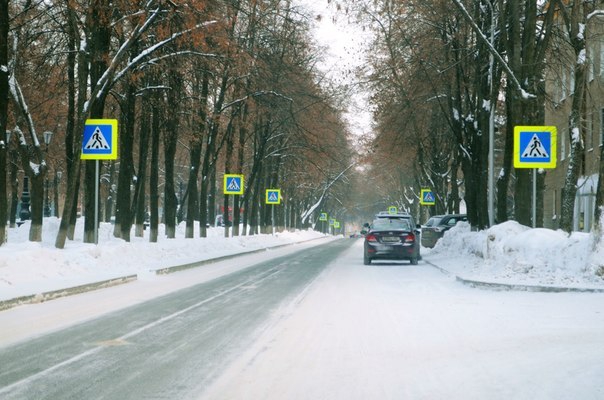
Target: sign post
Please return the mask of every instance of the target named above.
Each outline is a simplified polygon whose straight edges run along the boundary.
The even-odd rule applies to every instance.
[[[554,126],[514,126],[514,168],[533,168],[532,185],[532,226],[536,228],[536,203],[537,191],[536,186],[537,174],[537,169],[552,169],[556,168],[556,152],[557,128]]]
[[[85,123],[83,137],[81,155],[81,160],[95,160],[95,229],[94,238],[95,244],[98,244],[99,206],[99,179],[100,171],[99,160],[113,160],[117,159],[118,142],[118,121],[115,119],[88,119]]]
[[[319,221],[323,222],[322,223],[322,229],[323,233],[327,233],[325,231],[325,222],[329,221],[328,220],[328,216],[327,212],[321,212],[320,214]]]
[[[274,206],[281,203],[281,193],[280,189],[266,189],[265,203],[268,205],[271,205],[271,216],[272,232],[274,235],[275,225]]]

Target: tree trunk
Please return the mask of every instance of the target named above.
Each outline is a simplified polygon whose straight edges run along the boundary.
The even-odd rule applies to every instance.
[[[155,244],[158,240],[159,210],[159,164],[160,120],[160,112],[157,106],[153,106],[152,111],[151,138],[152,138],[151,151],[150,189],[150,242]]]
[[[5,134],[7,126],[7,117],[9,93],[8,76],[9,72],[7,68],[0,68],[0,138],[5,144],[0,147],[0,247],[6,242],[6,226],[8,205],[6,195],[8,191],[6,170],[9,150],[7,148],[5,140]],[[8,66],[8,43],[9,19],[8,0],[0,0],[0,66]]]
[[[10,170],[11,192],[11,203],[9,220],[11,229],[16,226],[16,216],[18,204],[18,177],[17,179],[18,168],[16,163],[17,155],[14,150],[10,150],[9,153]]]
[[[129,242],[132,222],[131,211],[131,189],[133,174],[133,141],[135,125],[135,105],[136,99],[134,86],[129,83],[126,86],[126,93],[122,111],[122,128],[119,135],[120,151],[120,157],[116,204],[116,215],[113,235],[126,241]]]
[[[104,208],[104,217],[103,222],[110,223],[113,215],[114,211],[115,198],[117,193],[114,189],[115,173],[115,161],[111,160],[108,167],[105,197]]]
[[[178,75],[176,71],[172,71],[171,80],[171,89],[168,96],[170,104],[166,104],[166,110],[170,110],[166,123],[166,127],[164,131],[164,155],[165,169],[164,202],[164,212],[166,232],[167,238],[175,238],[176,230],[176,216],[178,204],[178,200],[176,194],[174,180],[174,169],[176,149],[178,140],[179,121],[178,112],[179,97],[182,89],[182,77]]]
[[[141,110],[141,121],[139,133],[139,157],[135,196],[133,203],[133,209],[132,214],[135,215],[135,237],[143,237],[145,226],[148,222],[147,218],[146,195],[146,188],[148,164],[150,129],[150,119],[152,118],[150,102],[146,100]]]
[[[91,65],[90,67],[91,89],[94,90],[98,81],[107,69],[108,65],[111,36],[111,13],[112,7],[109,0],[95,0],[89,9],[90,13],[86,21],[90,26],[91,35],[90,48]],[[85,163],[85,178],[84,182],[85,192],[85,198],[84,211],[85,215],[84,234],[83,242],[87,243],[94,243],[95,233],[98,228],[95,224],[95,187],[98,177],[96,177],[96,160],[87,160]],[[90,117],[94,119],[103,119],[106,94],[99,96],[91,105],[90,110]]]
[[[187,192],[189,193],[188,200],[185,238],[194,238],[194,224],[196,219],[199,219],[199,198],[197,182],[201,165],[201,160],[203,137],[207,127],[207,106],[209,90],[209,81],[210,75],[206,65],[202,64],[200,73],[201,77],[197,76],[196,80],[198,89],[200,92],[200,98],[197,112],[199,120],[198,130],[193,132],[194,137],[190,141],[190,157],[191,167],[189,173],[187,187]]]
[[[229,76],[230,66],[225,65],[223,71],[217,100],[213,108],[211,119],[208,124],[208,133],[206,143],[205,153],[203,157],[203,164],[201,181],[200,200],[200,237],[207,237],[207,228],[209,212],[208,211],[208,195],[210,188],[210,180],[215,180],[212,169],[216,166],[211,164],[215,156],[216,143],[220,124],[219,120],[225,98]]]
[[[576,62],[574,69],[575,89],[573,95],[571,113],[569,119],[569,128],[570,158],[564,186],[562,190],[560,228],[565,231],[570,233],[573,229],[573,220],[578,179],[583,167],[583,158],[584,154],[583,137],[581,118],[584,111],[585,98],[584,97],[586,69],[587,66],[581,55],[585,52],[585,39],[582,30],[585,25],[585,21],[583,13],[583,2],[575,2],[572,8],[572,12],[570,24],[567,28],[571,39],[571,44],[573,48]],[[601,164],[604,160],[600,160]]]
[[[226,147],[224,169],[225,174],[227,173],[231,173],[233,153],[234,147],[234,142],[233,133],[235,129],[235,125],[238,118],[237,112],[232,112],[230,120],[225,133],[226,137]],[[227,239],[230,235],[230,226],[232,221],[229,217],[229,199],[231,196],[227,195],[223,195],[223,211],[224,231],[224,235]],[[233,198],[238,197],[238,195],[234,195]]]
[[[600,158],[598,179],[596,191],[595,211],[594,216],[594,234],[595,238],[594,245],[594,250],[599,243],[602,239],[603,226],[602,225],[603,221],[602,220],[604,213],[604,162],[601,161],[604,160],[604,146],[600,146]]]

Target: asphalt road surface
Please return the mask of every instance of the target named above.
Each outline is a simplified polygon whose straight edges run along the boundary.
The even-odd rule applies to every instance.
[[[312,282],[338,254],[350,246],[350,241],[340,240],[269,261],[203,284],[198,285],[110,314],[99,319],[0,350],[0,399],[120,399],[186,399],[199,392],[226,363],[249,345],[254,338],[254,334],[276,307],[289,297],[294,296]]]

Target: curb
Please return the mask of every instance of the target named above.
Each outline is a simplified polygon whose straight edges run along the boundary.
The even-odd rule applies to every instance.
[[[134,274],[96,282],[89,283],[73,287],[55,290],[31,295],[27,295],[11,299],[4,300],[0,300],[0,312],[22,305],[40,303],[59,298],[119,285],[128,283],[138,279],[138,275]],[[274,249],[326,238],[328,236],[324,236],[296,242],[283,244],[217,257],[186,264],[163,268],[150,271],[160,275],[167,274],[185,270],[242,256]]]
[[[235,258],[241,256],[263,252],[269,250],[304,243],[311,241],[326,238],[324,237],[319,237],[296,242],[283,244],[252,250],[232,254],[208,259],[185,264],[162,268],[150,271],[158,275],[163,275],[181,271],[194,268],[213,263]]]
[[[604,288],[591,288],[569,287],[535,285],[533,285],[498,283],[467,279],[452,273],[449,271],[441,267],[426,260],[423,261],[447,275],[456,277],[456,281],[473,288],[503,291],[520,291],[533,292],[556,293],[563,293],[567,292],[580,293],[604,293]]]
[[[0,312],[20,305],[39,303],[59,298],[82,293],[118,285],[128,283],[137,280],[137,275],[130,275],[128,276],[118,277],[107,280],[85,284],[83,285],[41,293],[33,295],[29,295],[7,300],[0,301]]]

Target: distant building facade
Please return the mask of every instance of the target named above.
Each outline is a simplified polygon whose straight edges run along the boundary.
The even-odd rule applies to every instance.
[[[594,222],[595,200],[600,158],[600,150],[604,143],[604,15],[594,14],[589,19],[585,28],[586,50],[585,62],[587,63],[585,96],[585,102],[582,120],[582,138],[584,145],[584,154],[576,198],[573,221],[573,230],[589,232]],[[574,74],[575,56],[569,44],[561,40],[555,40],[553,54],[548,63],[548,69],[546,75],[546,91],[548,98],[545,110],[545,125],[557,126],[557,169],[548,170],[545,180],[544,205],[544,227],[555,229],[559,228],[562,192],[568,167],[570,147],[569,121],[575,85]]]

